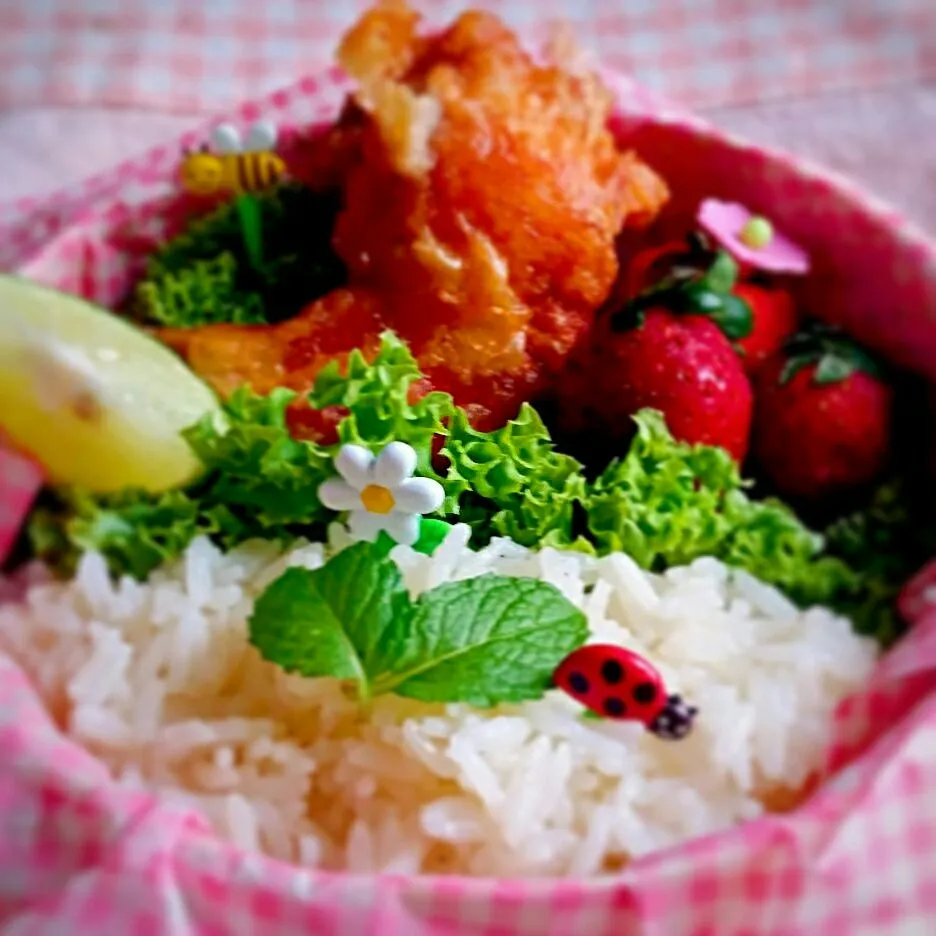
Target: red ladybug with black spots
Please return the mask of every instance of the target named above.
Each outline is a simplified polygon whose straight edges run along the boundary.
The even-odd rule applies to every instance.
[[[667,693],[661,674],[648,660],[631,651],[617,645],[591,644],[579,648],[563,660],[553,676],[556,686],[599,716],[620,720],[636,720],[642,722],[651,733],[668,740],[678,740],[690,732],[698,709],[685,703],[680,696]]]

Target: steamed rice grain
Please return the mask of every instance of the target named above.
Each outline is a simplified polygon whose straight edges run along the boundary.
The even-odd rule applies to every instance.
[[[153,789],[200,811],[220,834],[245,847],[310,866],[365,871],[584,876],[618,869],[627,859],[755,817],[775,792],[803,787],[821,764],[836,704],[866,681],[875,661],[875,644],[853,634],[848,622],[819,607],[803,613],[772,587],[709,558],[653,576],[622,554],[597,559],[572,552],[531,551],[505,539],[475,553],[467,549],[468,528],[456,526],[432,558],[400,546],[393,552],[413,596],[440,583],[491,573],[539,577],[554,584],[587,614],[593,641],[620,643],[654,661],[669,685],[701,709],[694,733],[680,743],[661,741],[636,724],[582,720],[580,707],[558,690],[535,702],[480,712],[461,705],[433,705],[391,697],[378,698],[366,719],[334,680],[291,677],[260,658],[246,640],[246,619],[256,596],[289,566],[320,567],[327,555],[323,544],[302,543],[281,554],[268,543],[247,544],[225,556],[207,540],[196,540],[177,564],[154,573],[146,584],[110,581],[103,558],[86,554],[72,583],[35,583],[21,604],[0,607],[0,646],[26,669],[66,733],[108,764],[118,782]],[[347,543],[337,532],[329,549]]]

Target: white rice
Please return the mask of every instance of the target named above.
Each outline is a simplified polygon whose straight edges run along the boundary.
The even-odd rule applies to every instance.
[[[853,634],[848,621],[820,607],[801,613],[773,588],[708,558],[658,576],[643,572],[623,553],[600,559],[550,550],[535,553],[503,539],[476,553],[466,549],[467,528],[456,527],[431,559],[400,546],[393,553],[413,595],[446,581],[492,572],[541,578],[558,586],[588,617],[593,641],[620,643],[645,655],[661,669],[670,691],[677,691],[701,709],[694,732],[682,742],[661,741],[636,724],[581,719],[581,708],[557,690],[533,703],[487,711],[380,697],[366,719],[331,680],[304,680],[263,661],[246,640],[246,619],[255,596],[288,565],[319,567],[325,554],[322,544],[300,544],[282,556],[268,544],[254,542],[224,556],[206,540],[195,541],[178,565],[156,572],[147,583],[110,583],[101,557],[86,554],[72,583],[33,584],[23,604],[0,607],[0,645],[23,664],[68,734],[103,760],[121,782],[157,790],[201,810],[222,836],[279,858],[334,869],[412,873],[423,871],[499,875],[593,875],[619,868],[625,860],[759,815],[768,796],[801,788],[822,761],[835,704],[864,683],[875,661],[875,645]]]

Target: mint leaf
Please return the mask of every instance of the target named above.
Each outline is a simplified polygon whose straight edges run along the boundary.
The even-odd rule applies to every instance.
[[[356,682],[361,699],[388,692],[428,702],[463,702],[483,707],[540,697],[549,687],[556,665],[587,638],[586,617],[553,586],[537,580],[491,576],[451,583],[423,594],[415,604],[411,603],[395,563],[373,544],[359,543],[339,553],[318,570],[289,569],[256,600],[249,622],[250,640],[264,658],[289,671],[312,677],[331,677]]]
[[[547,689],[560,660],[585,641],[588,632],[586,617],[553,586],[538,580],[485,575],[478,578],[445,584],[420,596],[411,627],[406,633],[398,630],[393,671],[379,678],[374,691],[392,691],[399,695],[429,702],[462,702],[480,707],[539,698]]]
[[[382,556],[371,543],[359,543],[342,551],[318,570],[289,569],[266,589],[257,600],[248,623],[250,640],[264,658],[275,662],[286,671],[308,676],[328,676],[356,681],[361,698],[370,697],[372,678],[385,671],[392,658],[394,632],[407,631],[412,615],[412,608],[399,571],[392,561]]]

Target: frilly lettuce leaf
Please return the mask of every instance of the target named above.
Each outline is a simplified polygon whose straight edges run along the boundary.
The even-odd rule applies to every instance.
[[[350,414],[337,426],[340,443],[360,444],[375,451],[394,441],[405,441],[417,452],[417,474],[446,482],[432,467],[432,444],[434,436],[446,434],[446,423],[456,411],[451,396],[440,392],[431,392],[411,403],[411,388],[422,376],[418,365],[406,344],[389,331],[381,337],[381,349],[374,361],[370,364],[358,350],[352,351],[343,370],[334,361],[321,371],[308,398],[315,410],[337,405],[346,408]],[[458,486],[455,482],[447,487],[450,493],[458,494]]]
[[[244,538],[241,521],[222,504],[209,506],[181,491],[172,491],[155,497],[147,492],[131,491],[106,498],[96,498],[81,492],[60,492],[57,507],[42,507],[33,514],[28,531],[34,552],[63,572],[72,573],[82,551],[98,551],[106,558],[115,574],[126,574],[142,579],[155,567],[178,556],[197,535],[210,535],[222,542],[236,543]]]
[[[223,504],[245,515],[254,535],[274,534],[271,538],[287,538],[291,526],[307,526],[326,519],[328,514],[318,501],[318,486],[334,472],[331,465],[333,450],[308,441],[296,440],[290,434],[286,420],[286,410],[297,394],[282,388],[264,397],[242,387],[225,404],[222,418],[210,414],[182,434],[209,472],[197,491],[197,497],[203,504]]]
[[[142,319],[166,326],[184,328],[217,323],[250,324],[262,323],[266,321],[261,297],[257,293],[244,291],[237,286],[237,261],[231,252],[225,252],[209,259],[193,261],[191,265],[175,273],[168,272],[140,283],[135,292],[133,303],[134,312]]]
[[[475,542],[484,542],[493,535],[507,536],[526,546],[567,546],[575,543],[578,548],[588,548],[584,541],[577,542],[573,529],[575,506],[583,501],[586,485],[580,463],[572,457],[556,452],[548,430],[532,406],[524,403],[517,418],[496,431],[484,433],[473,430],[463,410],[457,410],[453,416],[443,453],[451,460],[448,482],[459,481],[471,494],[462,512],[462,519],[473,526]]]
[[[156,566],[179,555],[196,535],[206,534],[228,547],[253,537],[286,541],[298,535],[316,536],[334,516],[318,502],[318,486],[334,473],[333,458],[340,443],[357,443],[376,451],[394,439],[410,443],[418,454],[417,474],[440,480],[447,494],[439,516],[469,524],[476,546],[502,535],[528,546],[566,548],[601,553],[624,551],[643,567],[656,571],[711,555],[777,586],[801,605],[825,603],[853,616],[861,629],[886,641],[897,634],[892,602],[901,581],[911,570],[901,551],[911,521],[898,495],[885,488],[870,509],[838,523],[828,530],[828,543],[778,500],[752,500],[733,460],[723,449],[675,442],[660,414],[646,409],[635,416],[637,431],[629,450],[589,485],[577,460],[557,451],[537,411],[525,404],[515,420],[490,433],[476,431],[448,394],[432,392],[413,402],[412,386],[422,375],[406,345],[388,333],[374,362],[352,352],[343,372],[336,364],[324,369],[308,399],[314,407],[340,406],[350,413],[338,426],[339,443],[327,446],[291,438],[286,416],[295,394],[283,388],[263,397],[243,388],[231,396],[220,415],[206,417],[183,434],[207,469],[202,479],[190,488],[157,496],[133,491],[101,498],[77,491],[63,492],[33,515],[30,532],[35,553],[69,571],[82,550],[103,551],[115,572],[144,577]],[[447,469],[440,474],[432,461],[433,440],[441,435]]]
[[[867,506],[835,521],[826,529],[827,551],[856,571],[857,586],[841,598],[839,606],[853,621],[860,632],[871,634],[886,645],[901,635],[905,626],[896,612],[897,598],[907,579],[921,568],[936,551],[936,537],[930,524],[924,519],[929,509],[908,477],[890,479],[879,488]]]
[[[339,425],[340,442],[329,447],[291,437],[286,413],[297,394],[281,387],[266,397],[242,387],[227,400],[220,414],[210,414],[182,433],[206,469],[201,480],[187,489],[156,496],[144,491],[126,491],[117,496],[96,496],[80,491],[59,491],[53,506],[33,515],[30,536],[34,553],[65,571],[72,569],[81,551],[95,549],[105,554],[115,572],[142,578],[158,565],[179,555],[196,535],[208,534],[227,547],[254,537],[287,541],[299,535],[313,535],[336,516],[321,505],[317,491],[323,480],[334,475],[333,458],[340,444],[353,441],[376,451],[395,438],[413,445],[419,456],[418,474],[434,475],[431,466],[432,435],[446,432],[442,421],[453,408],[449,396],[432,393],[411,405],[408,401],[409,387],[421,374],[404,343],[388,333],[374,362],[369,365],[359,353],[351,354],[345,376],[334,366],[323,370],[311,396],[316,406],[338,404],[353,407],[353,413]],[[455,505],[462,485],[456,481],[449,485]]]
[[[806,528],[789,508],[774,499],[758,501],[748,498],[735,461],[721,448],[675,442],[661,414],[646,409],[636,415],[637,432],[627,456],[612,463],[595,482],[587,497],[588,527],[600,552],[623,550],[644,568],[660,571],[670,566],[686,564],[702,556],[714,556],[727,564],[744,569],[787,592],[793,600],[803,604],[834,601],[855,586],[855,575],[843,561],[822,555],[824,538]]]
[[[255,196],[262,221],[263,262],[259,269],[250,262],[237,209],[233,200],[190,223],[184,232],[170,240],[148,258],[146,274],[133,293],[129,306],[136,318],[168,326],[185,328],[220,322],[277,322],[297,314],[305,305],[342,284],[346,278],[345,268],[330,242],[340,202],[337,192],[317,192],[297,183],[286,182]]]

